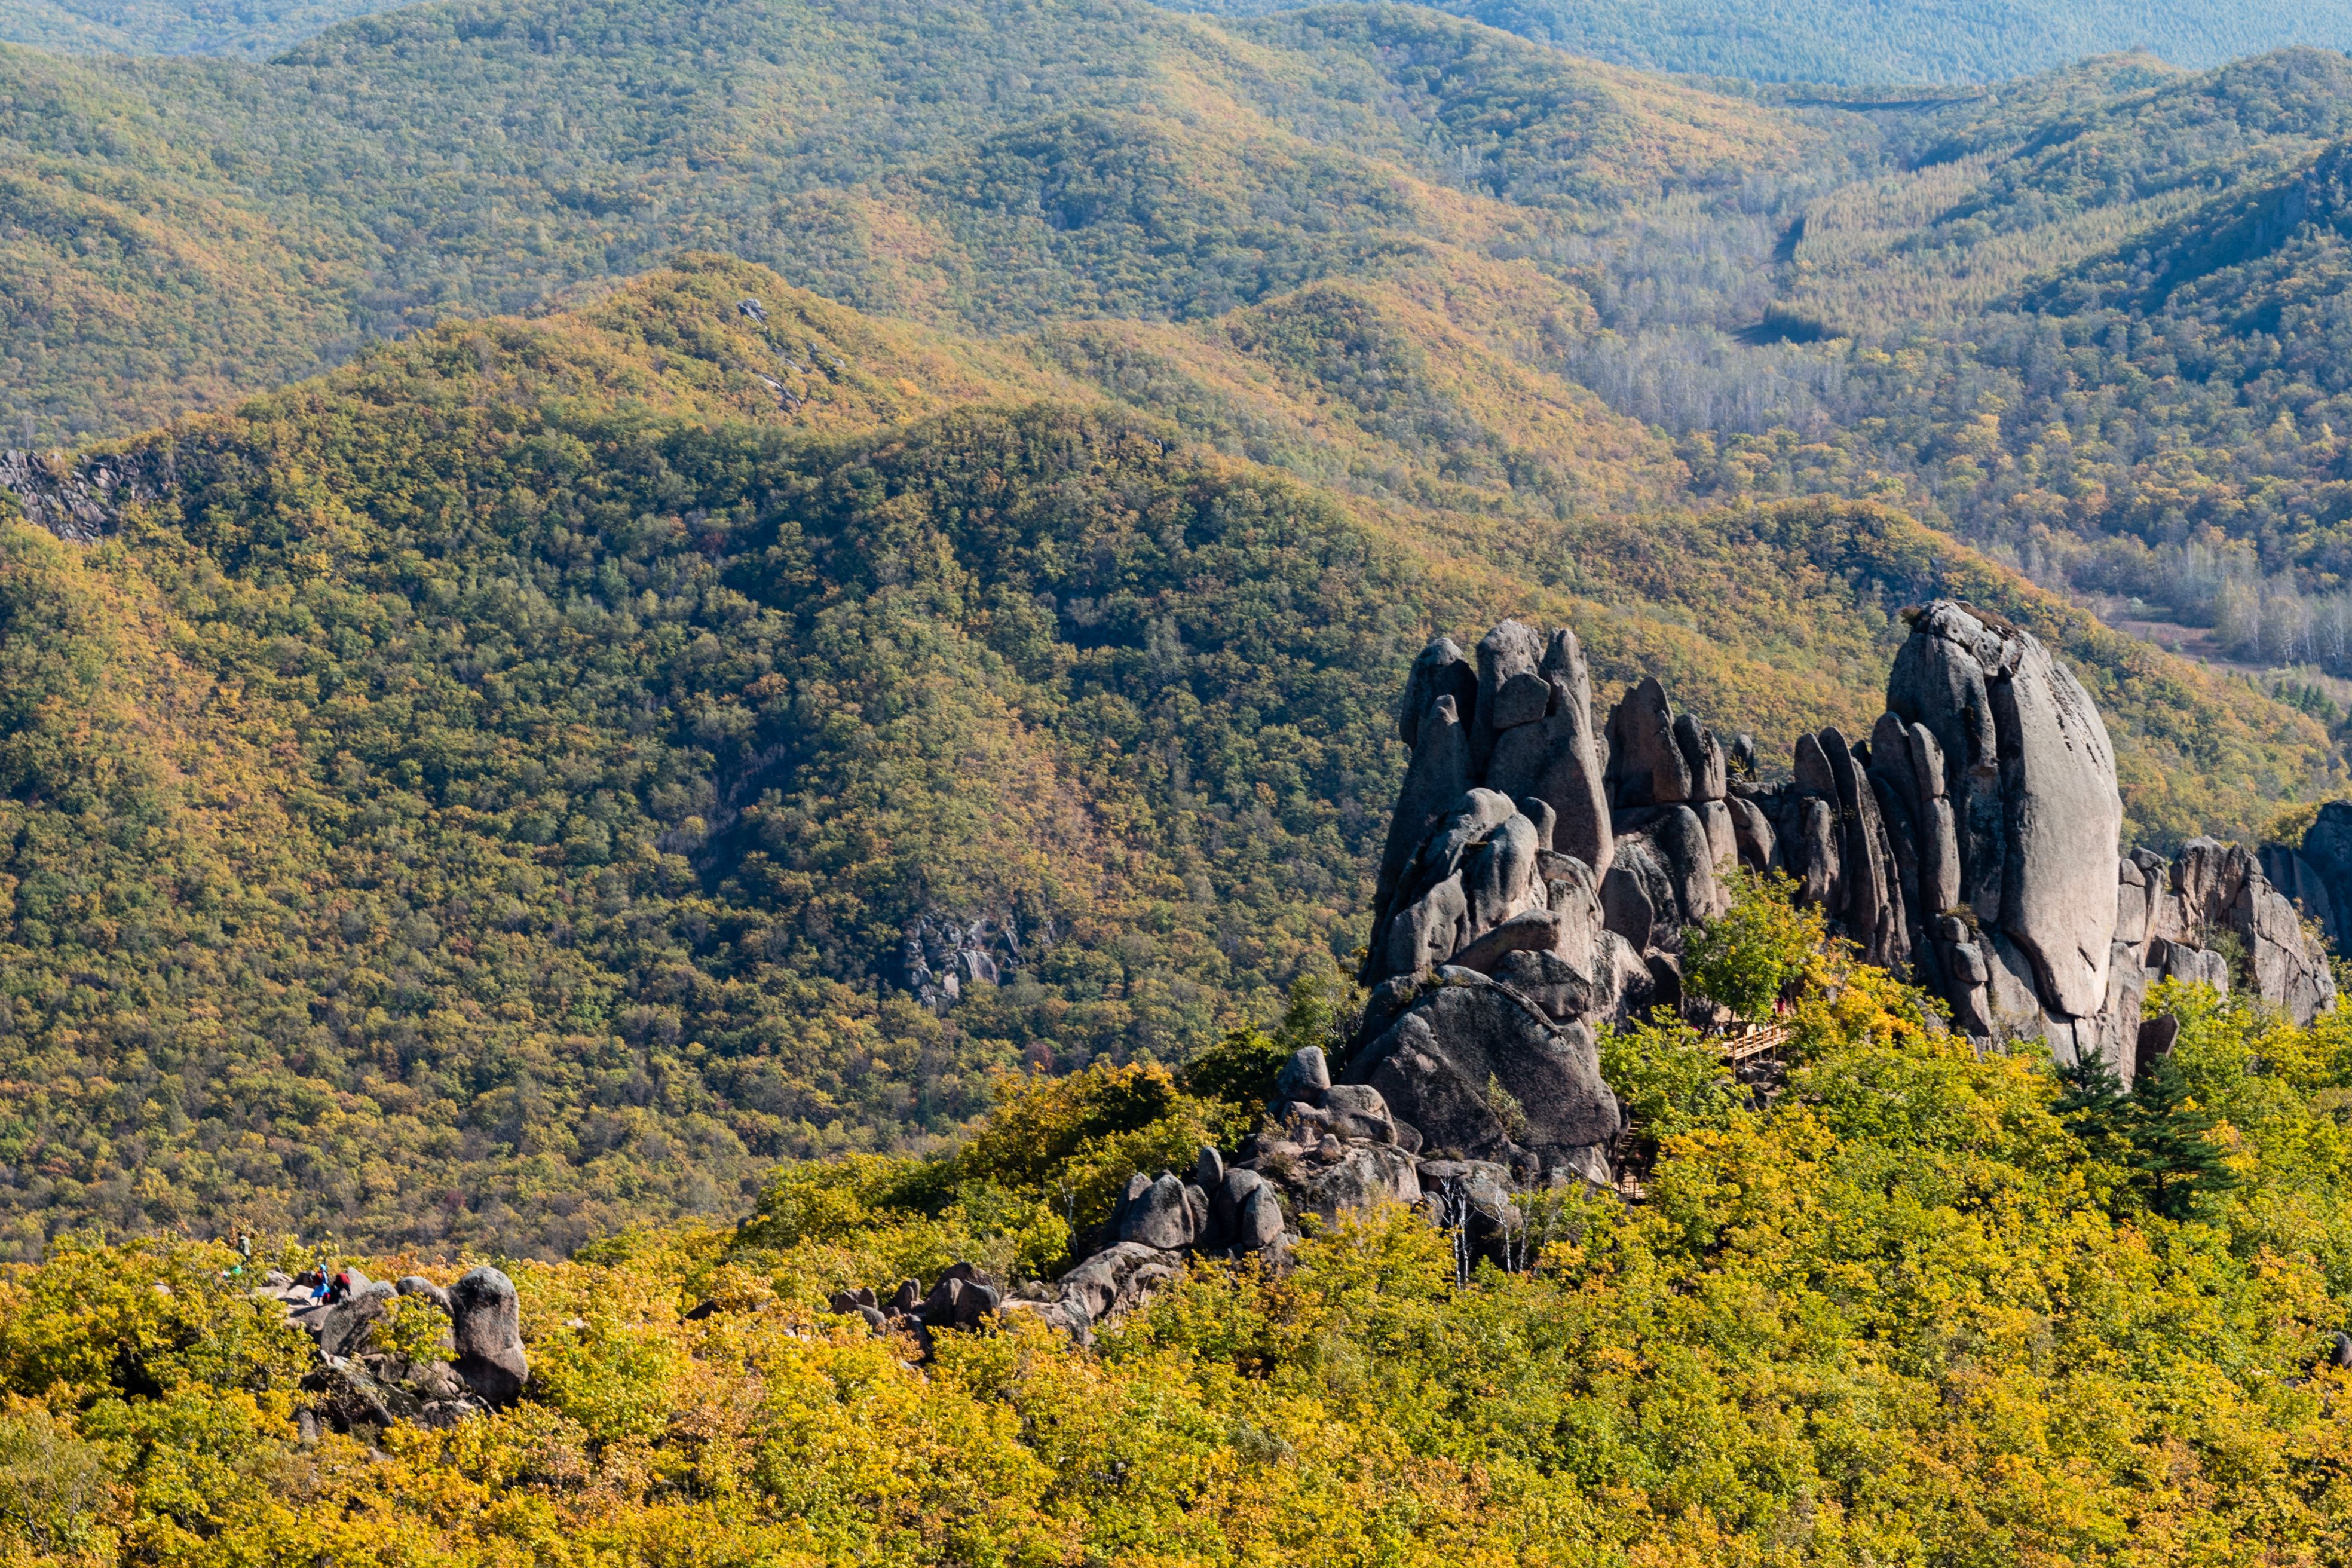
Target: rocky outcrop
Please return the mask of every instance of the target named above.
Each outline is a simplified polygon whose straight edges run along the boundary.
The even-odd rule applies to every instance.
[[[1313,1228],[1391,1205],[1412,1208],[1450,1231],[1467,1228],[1469,1254],[1521,1268],[1527,1258],[1503,1242],[1518,1224],[1509,1193],[1531,1184],[1608,1178],[1604,1137],[1615,1131],[1615,1105],[1592,1072],[1554,1059],[1533,1067],[1512,1058],[1515,1052],[1553,1050],[1548,1020],[1486,977],[1455,973],[1439,989],[1480,1009],[1507,1005],[1521,1016],[1454,1033],[1444,1008],[1432,1019],[1411,1008],[1394,1024],[1425,1049],[1424,1026],[1444,1029],[1492,1053],[1476,1070],[1451,1061],[1433,1067],[1440,1088],[1412,1103],[1452,1142],[1437,1147],[1382,1089],[1383,1068],[1356,1065],[1336,1084],[1319,1048],[1305,1047],[1286,1063],[1259,1128],[1231,1154],[1203,1147],[1190,1172],[1136,1173],[1088,1254],[1033,1305],[1008,1301],[1004,1310],[1032,1310],[1083,1342],[1179,1275],[1192,1258],[1256,1258],[1268,1268],[1285,1268],[1293,1244]],[[1568,1086],[1564,1093],[1521,1107],[1499,1084],[1537,1080],[1548,1074]],[[1592,1121],[1594,1104],[1606,1106],[1606,1121]],[[1502,1158],[1465,1157],[1468,1148]]]
[[[420,1277],[404,1278],[397,1285],[370,1280],[356,1268],[346,1268],[347,1294],[333,1303],[313,1302],[313,1286],[299,1284],[283,1273],[272,1272],[254,1295],[285,1312],[288,1321],[311,1334],[318,1343],[318,1362],[301,1379],[298,1421],[307,1434],[328,1430],[362,1435],[400,1423],[431,1427],[448,1427],[488,1409],[491,1402],[447,1360],[431,1356],[415,1358],[397,1353],[380,1342],[380,1331],[399,1300],[412,1295],[446,1310],[448,1294]],[[456,1354],[455,1326],[440,1339],[444,1354]]]
[[[70,542],[91,542],[117,531],[127,505],[157,500],[175,480],[173,451],[158,443],[126,451],[92,453],[68,463],[60,456],[15,449],[0,451],[0,489],[11,494],[27,521]]]
[[[1711,731],[1675,715],[1654,680],[1635,688],[1611,715],[1607,744],[1592,721],[1590,676],[1574,635],[1507,621],[1479,641],[1474,661],[1444,637],[1423,649],[1406,681],[1399,730],[1412,752],[1386,840],[1363,975],[1373,994],[1351,1048],[1344,1086],[1376,1089],[1410,1143],[1425,1138],[1454,1157],[1494,1158],[1540,1170],[1601,1173],[1622,1118],[1601,1077],[1591,1025],[1646,1001],[1653,988],[1647,949],[1721,904],[1717,869],[1738,855],[1735,823],[1724,802],[1728,763]],[[1355,1163],[1346,1179],[1377,1185],[1385,1179],[1377,1157]]]
[[[2201,981],[2225,992],[2233,984],[2231,949],[2253,994],[2304,1025],[2336,1005],[2336,990],[2324,947],[2306,933],[2297,905],[2263,874],[2260,858],[2243,847],[2200,837],[2188,841],[2170,863],[2139,851],[2118,867],[2116,953],[2135,957],[2153,978],[2174,977]]]
[[[943,1014],[972,988],[1005,984],[1053,944],[1057,933],[1052,919],[1024,923],[1011,911],[958,917],[935,912],[918,916],[905,928],[899,957],[899,982],[929,1010]]]

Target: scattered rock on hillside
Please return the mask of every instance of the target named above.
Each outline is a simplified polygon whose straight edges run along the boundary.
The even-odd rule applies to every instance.
[[[529,1362],[521,1342],[518,1297],[511,1280],[499,1269],[483,1265],[462,1276],[448,1291],[453,1317],[457,1374],[477,1395],[494,1407],[513,1403],[529,1379]]]

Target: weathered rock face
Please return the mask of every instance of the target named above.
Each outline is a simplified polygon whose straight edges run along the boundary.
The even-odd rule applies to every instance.
[[[126,506],[158,500],[175,481],[173,451],[158,441],[126,452],[93,455],[69,465],[34,452],[14,449],[0,451],[0,487],[15,498],[27,521],[70,542],[90,542],[117,531]]]
[[[346,1268],[352,1289],[342,1300],[331,1304],[313,1304],[310,1287],[274,1270],[254,1298],[282,1310],[289,1323],[310,1331],[318,1341],[318,1363],[301,1380],[298,1424],[309,1437],[326,1428],[347,1433],[405,1424],[436,1428],[452,1426],[488,1407],[446,1362],[432,1358],[413,1361],[383,1347],[375,1332],[401,1297],[415,1296],[446,1308],[446,1292],[420,1277],[406,1277],[396,1285],[368,1281],[357,1268]]]
[[[1728,763],[1714,734],[1694,720],[1679,722],[1654,680],[1631,691],[1611,721],[1620,739],[1606,763],[1591,711],[1590,676],[1575,637],[1507,621],[1479,641],[1474,664],[1448,639],[1433,641],[1412,666],[1399,725],[1412,752],[1387,838],[1363,979],[1374,991],[1342,1086],[1376,1090],[1394,1118],[1389,1126],[1296,1103],[1279,1119],[1290,1137],[1326,1132],[1411,1150],[1437,1136],[1451,1149],[1606,1174],[1605,1149],[1618,1128],[1617,1103],[1600,1081],[1590,1024],[1622,1013],[1632,976],[1648,992],[1647,949],[1722,904],[1717,871],[1738,855],[1736,820],[1724,802]],[[1373,1179],[1360,1160],[1344,1182]]]
[[[1567,1169],[1581,1162],[1580,1150],[1610,1145],[1622,1123],[1616,1100],[1602,1082],[1591,1031],[1580,1023],[1561,1027],[1516,989],[1474,974],[1461,974],[1437,988],[1378,1037],[1360,1047],[1347,1077],[1378,1089],[1395,1115],[1419,1131],[1424,1150],[1440,1158],[1532,1159],[1549,1167]]]
[[[2054,1051],[2071,1059],[2077,1039],[2114,1037],[2105,1025],[2116,916],[2107,868],[2117,860],[2122,812],[2111,743],[2095,707],[2074,678],[2031,634],[1998,617],[1944,599],[1918,612],[1889,679],[1889,724],[1875,730],[1871,769],[1885,781],[1885,798],[1908,807],[1910,879],[1937,914],[1965,911],[1969,925],[1997,939],[1974,944],[1996,973],[1983,997],[1954,979],[1971,966],[1949,940],[1921,966],[1944,983],[1957,1012],[2049,1037]],[[2035,1031],[2013,980],[2027,987],[2047,1026]]]
[[[449,1290],[458,1374],[478,1395],[493,1406],[508,1404],[519,1396],[529,1377],[529,1362],[521,1341],[518,1296],[510,1279],[499,1269],[484,1265],[461,1277]]]
[[[2244,958],[2244,978],[2256,996],[2303,1024],[2335,1005],[2336,991],[2323,946],[2307,937],[2295,905],[2265,877],[2256,856],[2242,847],[2198,837],[2186,842],[2170,864],[2146,851],[2136,851],[2117,866],[2116,948],[2118,957],[2143,970],[2142,988],[2166,977],[2206,984],[2226,994],[2235,981],[2228,956],[2216,944],[2232,935]]]
[[[2274,889],[2316,925],[2323,940],[2333,943],[2337,952],[2352,952],[2352,801],[2334,801],[2323,805],[2297,846],[2266,845],[2262,851],[2262,865]]]

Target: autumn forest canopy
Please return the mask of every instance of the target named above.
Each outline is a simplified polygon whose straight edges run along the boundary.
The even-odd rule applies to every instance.
[[[5,0],[0,83],[0,1565],[362,1557],[430,1563],[2328,1563],[2350,1560],[2352,1024],[2266,1003],[2251,914],[2136,937],[2120,1068],[1955,1018],[1966,977],[1886,955],[1845,913],[1870,856],[1868,752],[1929,601],[2061,663],[2095,709],[2124,852],[2269,868],[2325,969],[2339,918],[2292,874],[2328,861],[2352,732],[2352,10],[2328,5],[1150,5],[1135,0],[289,4]],[[1779,790],[1786,844],[1718,843],[1714,880],[1647,883],[1628,967],[1562,980],[1569,902],[1622,938],[1630,874],[1571,863],[1549,807],[1488,790],[1501,675],[1429,659],[1524,621],[1528,735],[1594,730],[1645,677],[1689,720],[1693,806]],[[1500,1045],[1465,1084],[1501,1141],[1483,1152],[1414,1129],[1371,1047],[1407,1008],[1494,979],[1512,945],[1545,1048],[1591,1057],[1616,1131],[1572,1180]],[[1913,871],[1915,952],[1994,952],[2001,904]],[[1476,768],[1404,827],[1433,670]],[[1467,903],[1433,960],[1391,961],[1401,910],[1459,871]],[[1600,830],[1667,843],[1616,729]],[[331,1322],[301,1294],[348,1267],[391,1282]],[[1412,1190],[1317,1206],[1297,1194],[1376,1166]],[[1484,908],[1511,832],[1527,836],[1508,919]],[[1808,787],[1822,816],[1844,869],[1794,847]],[[1108,1255],[1089,1320],[1053,1316]]]

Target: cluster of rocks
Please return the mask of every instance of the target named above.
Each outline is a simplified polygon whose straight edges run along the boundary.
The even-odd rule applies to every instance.
[[[448,1427],[478,1413],[513,1403],[529,1380],[529,1362],[521,1339],[518,1297],[510,1279],[496,1268],[481,1267],[469,1271],[446,1290],[422,1277],[409,1276],[395,1282],[374,1281],[349,1268],[349,1291],[333,1304],[313,1303],[311,1289],[280,1271],[270,1272],[255,1296],[282,1307],[288,1321],[310,1332],[317,1342],[319,1361],[299,1385],[310,1400],[297,1412],[305,1435],[315,1436],[322,1426],[347,1433],[405,1423],[427,1427]],[[437,1347],[443,1355],[413,1358],[378,1342],[378,1330],[401,1298],[421,1298],[450,1320]]]
[[[1003,984],[1055,940],[1053,922],[1048,919],[1024,935],[1019,918],[1010,912],[958,918],[940,914],[919,915],[905,929],[899,963],[901,983],[927,1009],[944,1014],[970,987]]]
[[[913,1334],[928,1357],[933,1330],[976,1328],[999,1313],[1007,1300],[1004,1291],[971,1262],[960,1261],[950,1266],[928,1293],[916,1279],[904,1279],[886,1300],[871,1289],[835,1291],[828,1301],[831,1311],[843,1316],[862,1318],[877,1334],[905,1331]]]
[[[1232,1155],[1203,1148],[1190,1173],[1135,1173],[1109,1223],[1059,1282],[1008,1297],[963,1272],[919,1300],[910,1281],[888,1308],[863,1295],[835,1301],[881,1329],[974,1323],[988,1312],[1034,1311],[1082,1342],[1201,1255],[1283,1261],[1307,1222],[1391,1203],[1414,1206],[1454,1238],[1465,1270],[1479,1257],[1517,1268],[1531,1251],[1517,1193],[1578,1181],[1609,1185],[1622,1111],[1600,1073],[1594,1026],[1682,1002],[1680,959],[1685,930],[1727,908],[1726,879],[1737,867],[1782,872],[1871,963],[1910,975],[1949,1003],[1956,1027],[1989,1042],[2038,1036],[2062,1063],[2101,1055],[2126,1080],[2168,1037],[2139,1026],[2147,987],[2168,975],[2230,986],[2231,947],[2261,997],[2305,1021],[2336,1001],[2326,958],[2252,853],[2194,839],[2174,858],[2118,853],[2122,812],[2111,742],[2087,693],[2034,637],[1994,615],[1940,600],[1916,612],[1890,678],[1886,710],[1860,742],[1832,728],[1798,737],[1788,779],[1761,784],[1754,743],[1675,711],[1660,681],[1637,681],[1596,726],[1589,674],[1575,636],[1506,621],[1468,653],[1439,637],[1413,663],[1399,716],[1410,760],[1382,853],[1362,978],[1371,991],[1336,1079],[1320,1049],[1303,1049],[1285,1066],[1261,1125]],[[2298,860],[2272,860],[2322,921],[2352,919],[2352,897],[2304,891],[2352,870],[2352,805],[2325,814]]]
[[[2170,975],[2230,984],[2224,934],[2247,953],[2259,995],[2305,1022],[2335,1001],[2325,953],[2305,938],[2291,902],[2272,886],[2249,851],[2194,839],[2171,862],[2146,849],[2118,856],[2122,810],[2111,743],[2095,705],[2071,674],[2032,634],[1990,613],[1941,600],[1917,611],[1889,679],[1888,704],[1865,742],[1850,745],[1833,728],[1798,739],[1790,781],[1769,790],[1735,787],[1756,805],[1774,833],[1749,858],[1786,871],[1871,962],[1909,975],[1949,1003],[1956,1027],[1985,1041],[2039,1037],[2062,1064],[2100,1056],[2128,1083],[2138,1065],[2141,1003],[2150,984]]]
[[[1525,1262],[1524,1224],[1512,1190],[1567,1177],[1533,1151],[1514,1148],[1517,1165],[1430,1147],[1423,1130],[1394,1113],[1382,1092],[1370,1084],[1333,1081],[1324,1052],[1310,1046],[1286,1063],[1260,1127],[1228,1157],[1213,1146],[1202,1148],[1190,1173],[1136,1173],[1090,1253],[1034,1301],[1009,1300],[1004,1310],[1034,1310],[1083,1344],[1098,1326],[1124,1315],[1196,1257],[1256,1259],[1280,1268],[1314,1216],[1324,1224],[1393,1204],[1410,1206],[1454,1237],[1464,1269],[1482,1257],[1513,1268]],[[1512,1149],[1507,1133],[1493,1142]]]
[[[1859,742],[1832,728],[1798,737],[1785,780],[1761,784],[1753,742],[1675,712],[1660,681],[1636,681],[1596,726],[1589,675],[1574,634],[1504,622],[1466,655],[1448,638],[1433,641],[1412,668],[1399,715],[1412,755],[1382,855],[1363,980],[1373,989],[1342,1078],[1375,1089],[1437,1157],[1491,1161],[1521,1183],[1574,1174],[1606,1183],[1619,1109],[1599,1074],[1591,1026],[1679,1001],[1683,931],[1727,908],[1725,879],[1736,867],[1784,871],[1868,961],[1911,977],[1948,1003],[1956,1027],[1986,1042],[2039,1037],[2062,1064],[2101,1056],[2128,1082],[2141,1057],[2140,1014],[2147,987],[2169,975],[2229,986],[2231,949],[2260,998],[2304,1022],[2336,1001],[2325,952],[2250,852],[2194,839],[2169,861],[2147,851],[2119,854],[2123,813],[2111,741],[2087,692],[2034,636],[1996,615],[1942,599],[1915,611],[1888,680],[1886,710]],[[2352,883],[2352,805],[2330,807],[2306,839],[2289,893],[2341,925],[2352,900],[2306,895],[2338,872]]]
[[[174,481],[173,449],[164,443],[152,442],[129,451],[90,454],[68,464],[37,452],[20,449],[0,450],[0,489],[14,496],[27,521],[70,542],[89,543],[116,531],[126,505],[158,500]]]
[[[2227,994],[2233,983],[2231,963],[2215,943],[2232,936],[2254,994],[2305,1025],[2335,1005],[2336,991],[2323,941],[2315,943],[2305,931],[2297,903],[2264,874],[2262,858],[2243,847],[2200,837],[2187,841],[2170,862],[2146,850],[2137,850],[2121,864],[2116,942],[2117,962],[2135,961],[2149,984],[2165,977],[2201,982]],[[2298,869],[2291,859],[2284,868],[2291,877]],[[2318,912],[2323,931],[2327,903]],[[2266,847],[2264,859],[2278,847]]]

